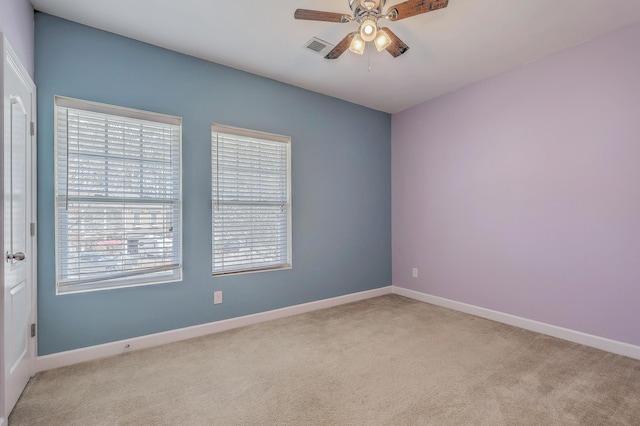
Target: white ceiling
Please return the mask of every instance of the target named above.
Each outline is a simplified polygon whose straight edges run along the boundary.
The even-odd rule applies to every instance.
[[[294,20],[293,15],[297,8],[320,10],[349,14],[348,0],[248,0],[30,0],[37,10],[111,32],[332,96],[388,113],[394,113],[469,84],[640,20],[640,0],[450,0],[448,8],[385,24],[410,47],[408,52],[395,59],[386,52],[356,55],[348,51],[336,60],[327,60],[303,46],[313,35],[336,45],[348,32],[357,30],[357,22],[343,24]],[[386,9],[402,0],[388,0]]]

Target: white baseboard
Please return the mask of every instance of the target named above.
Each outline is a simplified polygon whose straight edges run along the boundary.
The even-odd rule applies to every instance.
[[[392,285],[392,293],[428,303],[477,316],[532,331],[591,347],[640,360],[640,346],[634,345],[576,331],[500,312],[419,292]]]
[[[159,333],[68,351],[37,357],[35,365],[37,372],[120,354],[129,351],[152,347],[277,319],[393,293],[428,303],[529,330],[621,355],[640,360],[640,346],[633,345],[596,336],[500,312],[439,297],[395,286],[389,286],[376,289],[292,306],[265,312]],[[0,426],[3,426],[4,419],[0,419]]]
[[[78,363],[115,355],[134,350],[152,347],[228,330],[263,322],[331,307],[392,293],[390,286],[380,288],[292,306],[255,314],[199,325],[154,334],[73,350],[37,357],[35,364],[35,371],[39,372]]]

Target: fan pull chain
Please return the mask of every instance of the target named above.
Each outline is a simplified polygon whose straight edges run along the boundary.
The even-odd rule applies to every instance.
[[[367,43],[366,50],[367,50],[368,60],[368,72],[371,72],[371,49],[369,45],[369,43]]]

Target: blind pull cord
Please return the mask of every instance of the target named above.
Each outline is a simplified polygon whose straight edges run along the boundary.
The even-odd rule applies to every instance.
[[[65,206],[65,210],[68,211],[69,209],[69,163],[70,165],[69,158],[70,149],[69,147],[70,143],[69,142],[70,137],[69,120],[69,111],[67,108],[66,113],[66,127],[67,133],[66,156],[66,189]]]
[[[220,155],[219,150],[219,133],[216,133],[216,193],[217,203],[216,210],[220,212],[220,196],[219,175],[219,159]]]

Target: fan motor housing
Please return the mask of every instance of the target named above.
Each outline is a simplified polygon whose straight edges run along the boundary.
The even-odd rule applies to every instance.
[[[359,18],[364,16],[371,15],[378,16],[382,14],[382,10],[387,0],[379,0],[375,1],[371,0],[372,3],[379,3],[370,10],[365,7],[364,4],[366,0],[349,0],[349,6],[353,13],[355,18]]]

